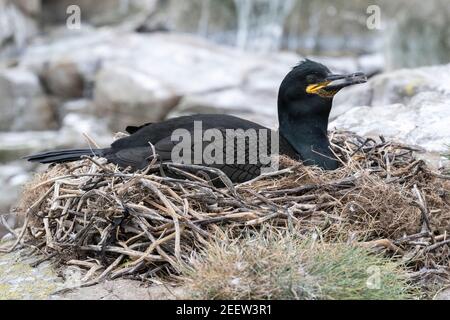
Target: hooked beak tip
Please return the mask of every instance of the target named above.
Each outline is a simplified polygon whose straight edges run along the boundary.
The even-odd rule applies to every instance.
[[[356,72],[358,73],[354,73],[345,75],[330,75],[326,80],[330,81],[326,88],[326,89],[331,90],[341,89],[348,86],[356,84],[361,84],[367,82],[367,76],[362,72]]]

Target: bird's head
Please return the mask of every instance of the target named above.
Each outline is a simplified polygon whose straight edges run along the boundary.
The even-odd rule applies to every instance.
[[[279,96],[279,107],[294,108],[293,112],[302,114],[305,113],[311,114],[324,112],[329,113],[331,106],[332,98],[343,88],[352,85],[367,82],[366,76],[361,72],[349,74],[334,74],[325,66],[319,63],[306,59],[291,70],[284,79],[280,87]]]
[[[362,73],[356,73],[344,75],[334,74],[324,65],[310,60],[305,60],[295,67],[287,74],[280,87],[278,101],[279,132],[287,140],[300,156],[304,163],[317,165],[326,169],[336,169],[339,164],[329,147],[329,143],[327,135],[328,119],[331,110],[333,96],[343,88],[355,84],[366,82],[366,76]]]

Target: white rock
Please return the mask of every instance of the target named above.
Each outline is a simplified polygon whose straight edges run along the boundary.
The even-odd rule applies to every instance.
[[[62,122],[62,127],[58,133],[59,139],[61,140],[60,145],[63,144],[70,147],[88,147],[88,142],[83,136],[83,134],[87,134],[91,138],[100,146],[107,147],[113,140],[113,133],[109,130],[106,122],[104,119],[100,119],[92,115],[87,114],[69,113],[64,118]]]
[[[70,113],[87,114],[94,114],[94,105],[92,100],[84,98],[81,99],[71,100],[65,102],[60,106],[59,110],[59,114],[63,117]]]
[[[41,13],[41,0],[15,0],[16,5],[27,15],[30,16],[35,16]]]
[[[362,135],[382,135],[386,137],[410,144],[421,146],[428,151],[437,152],[447,151],[450,140],[450,95],[445,98],[440,94],[435,92],[424,92],[416,95],[407,105],[397,104],[354,107],[337,117],[334,121],[330,123],[329,128],[336,127],[340,129],[346,129],[354,131]]]
[[[17,160],[26,155],[47,150],[62,148],[79,148],[88,147],[87,140],[83,137],[83,133],[87,134],[95,140],[99,145],[108,145],[112,142],[113,134],[108,129],[105,122],[91,115],[70,113],[64,117],[60,131],[35,131],[13,132],[0,132],[0,141],[3,141],[0,145],[0,161],[4,162]]]
[[[284,77],[300,60],[299,56],[291,54],[291,55],[282,54],[278,56],[273,55],[266,57],[259,57],[260,61],[256,67],[246,71],[241,85],[231,87],[220,90],[214,90],[210,92],[195,94],[187,94],[175,108],[170,112],[169,117],[173,117],[182,115],[200,113],[223,113],[238,116],[275,129],[278,125],[277,114],[277,100],[279,87]]]
[[[331,116],[330,128],[334,127],[351,130],[363,135],[380,135],[423,147],[428,151],[437,152],[446,151],[450,140],[450,73],[450,65],[439,66],[400,70],[376,76],[370,80],[367,84],[350,87],[336,96]]]
[[[310,59],[321,63],[327,66],[332,72],[337,73],[346,73],[363,72],[367,74],[372,74],[383,70],[384,64],[384,58],[382,54],[367,54],[359,57],[326,57],[322,56],[314,57],[315,56],[309,57]]]
[[[0,165],[0,214],[6,213],[10,212],[11,206],[14,204],[18,197],[22,188],[23,184],[27,182],[30,178],[31,174],[27,170],[21,163],[15,162],[4,165]],[[7,219],[11,227],[14,227],[15,220],[14,217],[9,217]],[[1,239],[2,234],[0,234]]]
[[[73,73],[80,75],[85,85],[92,86],[95,105],[98,115],[110,117],[110,127],[116,130],[123,130],[124,126],[131,124],[162,120],[178,103],[181,98],[185,98],[179,108],[175,108],[170,115],[191,112],[188,101],[200,102],[205,107],[197,112],[207,112],[216,108],[225,112],[247,115],[251,112],[256,117],[270,119],[269,124],[276,116],[276,99],[279,85],[284,76],[300,59],[296,54],[269,55],[265,56],[243,52],[232,48],[217,45],[193,36],[162,33],[144,34],[134,34],[106,28],[95,32],[87,30],[64,38],[60,36],[52,41],[47,40],[33,44],[24,55],[20,65],[29,68],[41,75],[46,82],[52,83],[53,69],[47,65],[58,65],[63,61],[77,70]],[[59,96],[67,96],[63,90],[51,90]],[[67,81],[67,87],[72,89],[71,81]],[[55,83],[59,85],[65,81],[56,80]]]
[[[56,126],[55,120],[56,118],[52,104],[44,94],[36,75],[26,70],[18,68],[0,70],[0,111],[2,115],[0,119],[0,130],[45,130]]]
[[[201,113],[224,114],[228,114],[238,116],[251,121],[273,128],[277,128],[277,119],[276,96],[271,94],[255,94],[236,88],[224,90],[202,95],[190,95],[185,97],[180,103],[167,117],[170,118],[185,115]]]
[[[6,53],[6,55],[14,55],[26,45],[27,41],[38,33],[38,24],[33,18],[27,15],[33,12],[33,10],[38,8],[33,8],[33,4],[34,0],[27,0],[28,4],[21,0],[15,3],[18,0],[0,0],[0,57]],[[23,14],[25,10],[27,14]],[[5,50],[7,49],[13,49],[11,50]]]
[[[407,105],[417,94],[425,92],[435,92],[441,94],[444,100],[450,93],[450,63],[449,65],[426,67],[414,69],[404,69],[378,75],[372,78],[367,84],[354,86],[345,89],[337,95],[334,101],[333,109],[330,117],[333,119],[355,106],[377,106],[401,103]]]
[[[44,80],[46,87],[52,95],[58,96],[66,99],[71,98],[80,98],[83,96],[85,85],[85,80],[77,66],[73,61],[64,59],[57,59],[59,60],[51,61],[47,66],[46,64],[41,74],[41,78]]]
[[[129,280],[123,279],[107,280],[95,285],[87,287],[81,287],[82,282],[81,279],[85,275],[85,271],[73,266],[62,268],[61,272],[57,271],[52,264],[55,261],[45,261],[34,267],[30,267],[32,263],[37,261],[40,257],[31,253],[29,249],[22,249],[6,254],[0,255],[0,295],[3,299],[32,300],[54,299],[87,300],[160,300],[175,299],[185,294],[183,287],[175,287],[167,284],[146,286],[140,281]],[[1,244],[8,247],[12,245],[12,241]],[[61,290],[71,288],[67,293]],[[61,273],[62,276],[57,275]]]
[[[115,24],[125,21],[133,20],[141,14],[147,16],[153,12],[158,1],[156,0],[114,0],[102,1],[80,0],[47,0],[43,2],[43,21],[48,24],[55,23],[62,23],[66,21],[67,17],[66,9],[71,5],[76,5],[80,7],[83,19],[82,23],[87,23],[96,25]]]
[[[153,76],[125,66],[113,64],[103,67],[96,77],[96,86],[94,94],[94,99],[96,106],[95,112],[99,115],[106,116],[111,127],[117,130],[123,130],[127,125],[146,121],[151,122],[163,119],[172,107],[176,105],[179,99],[176,93]]]

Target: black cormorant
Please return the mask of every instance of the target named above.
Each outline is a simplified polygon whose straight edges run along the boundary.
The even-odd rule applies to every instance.
[[[338,162],[331,151],[327,133],[328,120],[333,97],[339,90],[347,86],[365,82],[367,77],[362,73],[357,73],[346,75],[332,74],[326,66],[310,60],[305,60],[291,70],[283,80],[279,89],[278,101],[279,139],[278,149],[279,153],[301,161],[308,165],[316,165],[327,170],[332,170],[338,168]],[[99,149],[76,149],[52,151],[25,157],[30,161],[44,163],[58,163],[78,160],[85,155],[94,155],[106,158],[109,162],[134,169],[142,169],[147,166],[155,150],[160,160],[164,162],[173,161],[172,152],[179,141],[173,141],[173,132],[177,129],[184,129],[188,132],[193,133],[196,120],[201,122],[202,132],[208,129],[218,129],[226,137],[226,129],[258,130],[270,130],[253,122],[229,115],[211,114],[198,114],[175,118],[156,123],[149,123],[139,127],[127,127],[129,136],[116,140],[109,148]],[[244,163],[236,161],[236,151],[230,158],[235,161],[216,163],[206,162],[201,159],[196,164],[208,165],[220,169],[234,182],[243,182],[258,176],[261,172],[262,165],[260,161],[249,161],[259,155],[259,150],[254,155],[250,140],[245,140],[245,159]],[[202,142],[201,151],[205,149],[207,142]],[[227,149],[223,146],[224,157],[227,157]],[[194,141],[190,141],[194,152]],[[262,146],[258,144],[257,149]]]

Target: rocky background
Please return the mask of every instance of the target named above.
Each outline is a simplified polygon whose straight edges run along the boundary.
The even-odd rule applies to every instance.
[[[352,130],[365,135],[383,134],[387,137],[423,147],[439,162],[439,156],[450,142],[450,67],[450,7],[447,0],[354,1],[308,0],[106,0],[99,1],[77,0],[0,0],[0,211],[14,225],[13,216],[9,214],[23,185],[34,171],[44,169],[19,160],[22,156],[47,149],[86,146],[85,132],[100,145],[108,145],[112,140],[113,134],[128,125],[160,120],[184,114],[207,112],[234,114],[274,128],[277,124],[276,105],[278,85],[286,73],[305,56],[321,61],[337,72],[364,71],[373,77],[368,83],[342,92],[336,97],[330,127]],[[381,25],[376,29],[367,28],[368,6],[376,4],[380,10]],[[81,10],[81,28],[72,27],[70,5],[77,5]],[[0,239],[6,231],[0,226]]]

